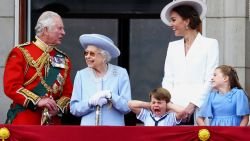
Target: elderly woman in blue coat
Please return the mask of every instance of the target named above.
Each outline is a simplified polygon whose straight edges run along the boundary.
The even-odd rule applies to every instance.
[[[103,35],[97,34],[82,34],[79,39],[82,46],[84,50],[84,56],[88,67],[81,70],[77,72],[74,82],[73,92],[70,103],[70,112],[76,116],[81,117],[81,125],[101,125],[124,126],[124,114],[128,113],[130,110],[128,106],[128,100],[131,100],[131,91],[129,77],[127,71],[123,68],[109,63],[110,60],[119,56],[120,52],[111,39]]]

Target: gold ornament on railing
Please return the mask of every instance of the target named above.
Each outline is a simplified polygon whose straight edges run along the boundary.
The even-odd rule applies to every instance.
[[[200,129],[198,135],[199,139],[202,141],[206,141],[210,138],[210,134],[209,130],[205,129]]]
[[[4,140],[9,138],[10,134],[9,130],[5,127],[1,128],[0,129],[0,139],[2,139],[2,141],[4,141]]]

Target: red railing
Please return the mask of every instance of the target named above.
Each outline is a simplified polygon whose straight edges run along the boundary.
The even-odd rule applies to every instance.
[[[8,129],[10,133],[9,138],[5,141],[79,141],[141,141],[198,141],[200,140],[198,136],[199,131],[203,131],[205,132],[200,132],[202,136],[207,136],[208,132],[201,129],[206,129],[209,131],[209,141],[245,141],[250,140],[250,127],[213,127],[205,126],[207,127],[193,126],[186,126],[164,127],[155,127],[133,126],[116,127],[112,126],[98,126],[100,127],[92,126],[39,126],[17,125],[5,125],[0,125],[0,131],[4,127]]]

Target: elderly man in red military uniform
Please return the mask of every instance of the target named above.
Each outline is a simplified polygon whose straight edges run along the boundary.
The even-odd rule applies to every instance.
[[[8,57],[4,73],[4,91],[7,96],[13,100],[13,102],[7,114],[7,118],[6,123],[15,124],[28,124],[33,125],[56,124],[60,124],[59,115],[69,110],[69,103],[72,91],[72,84],[70,77],[71,64],[69,58],[55,47],[61,43],[61,41],[65,34],[64,27],[61,17],[57,13],[50,11],[45,11],[39,18],[35,27],[36,33],[36,41],[29,43],[22,44],[12,49]]]

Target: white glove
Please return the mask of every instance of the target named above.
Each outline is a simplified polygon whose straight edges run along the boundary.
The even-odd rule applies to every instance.
[[[106,104],[107,104],[108,100],[105,98],[100,98],[97,105],[101,106],[101,107]]]
[[[112,95],[111,96],[111,91],[107,90],[105,90],[101,91],[96,92],[96,94],[91,97],[88,102],[89,106],[94,106],[99,105],[98,103],[101,98],[106,99],[111,99]],[[104,102],[99,103],[102,104],[100,106],[104,105],[104,104],[108,103],[106,102],[107,103]],[[103,104],[101,103],[103,103],[105,103]]]
[[[104,98],[111,99],[112,95],[110,90],[105,90],[97,92],[98,95],[100,95],[100,97]]]
[[[88,102],[89,106],[96,106],[97,105],[100,98],[101,98],[100,95],[94,94],[96,95],[94,95],[90,98]]]

